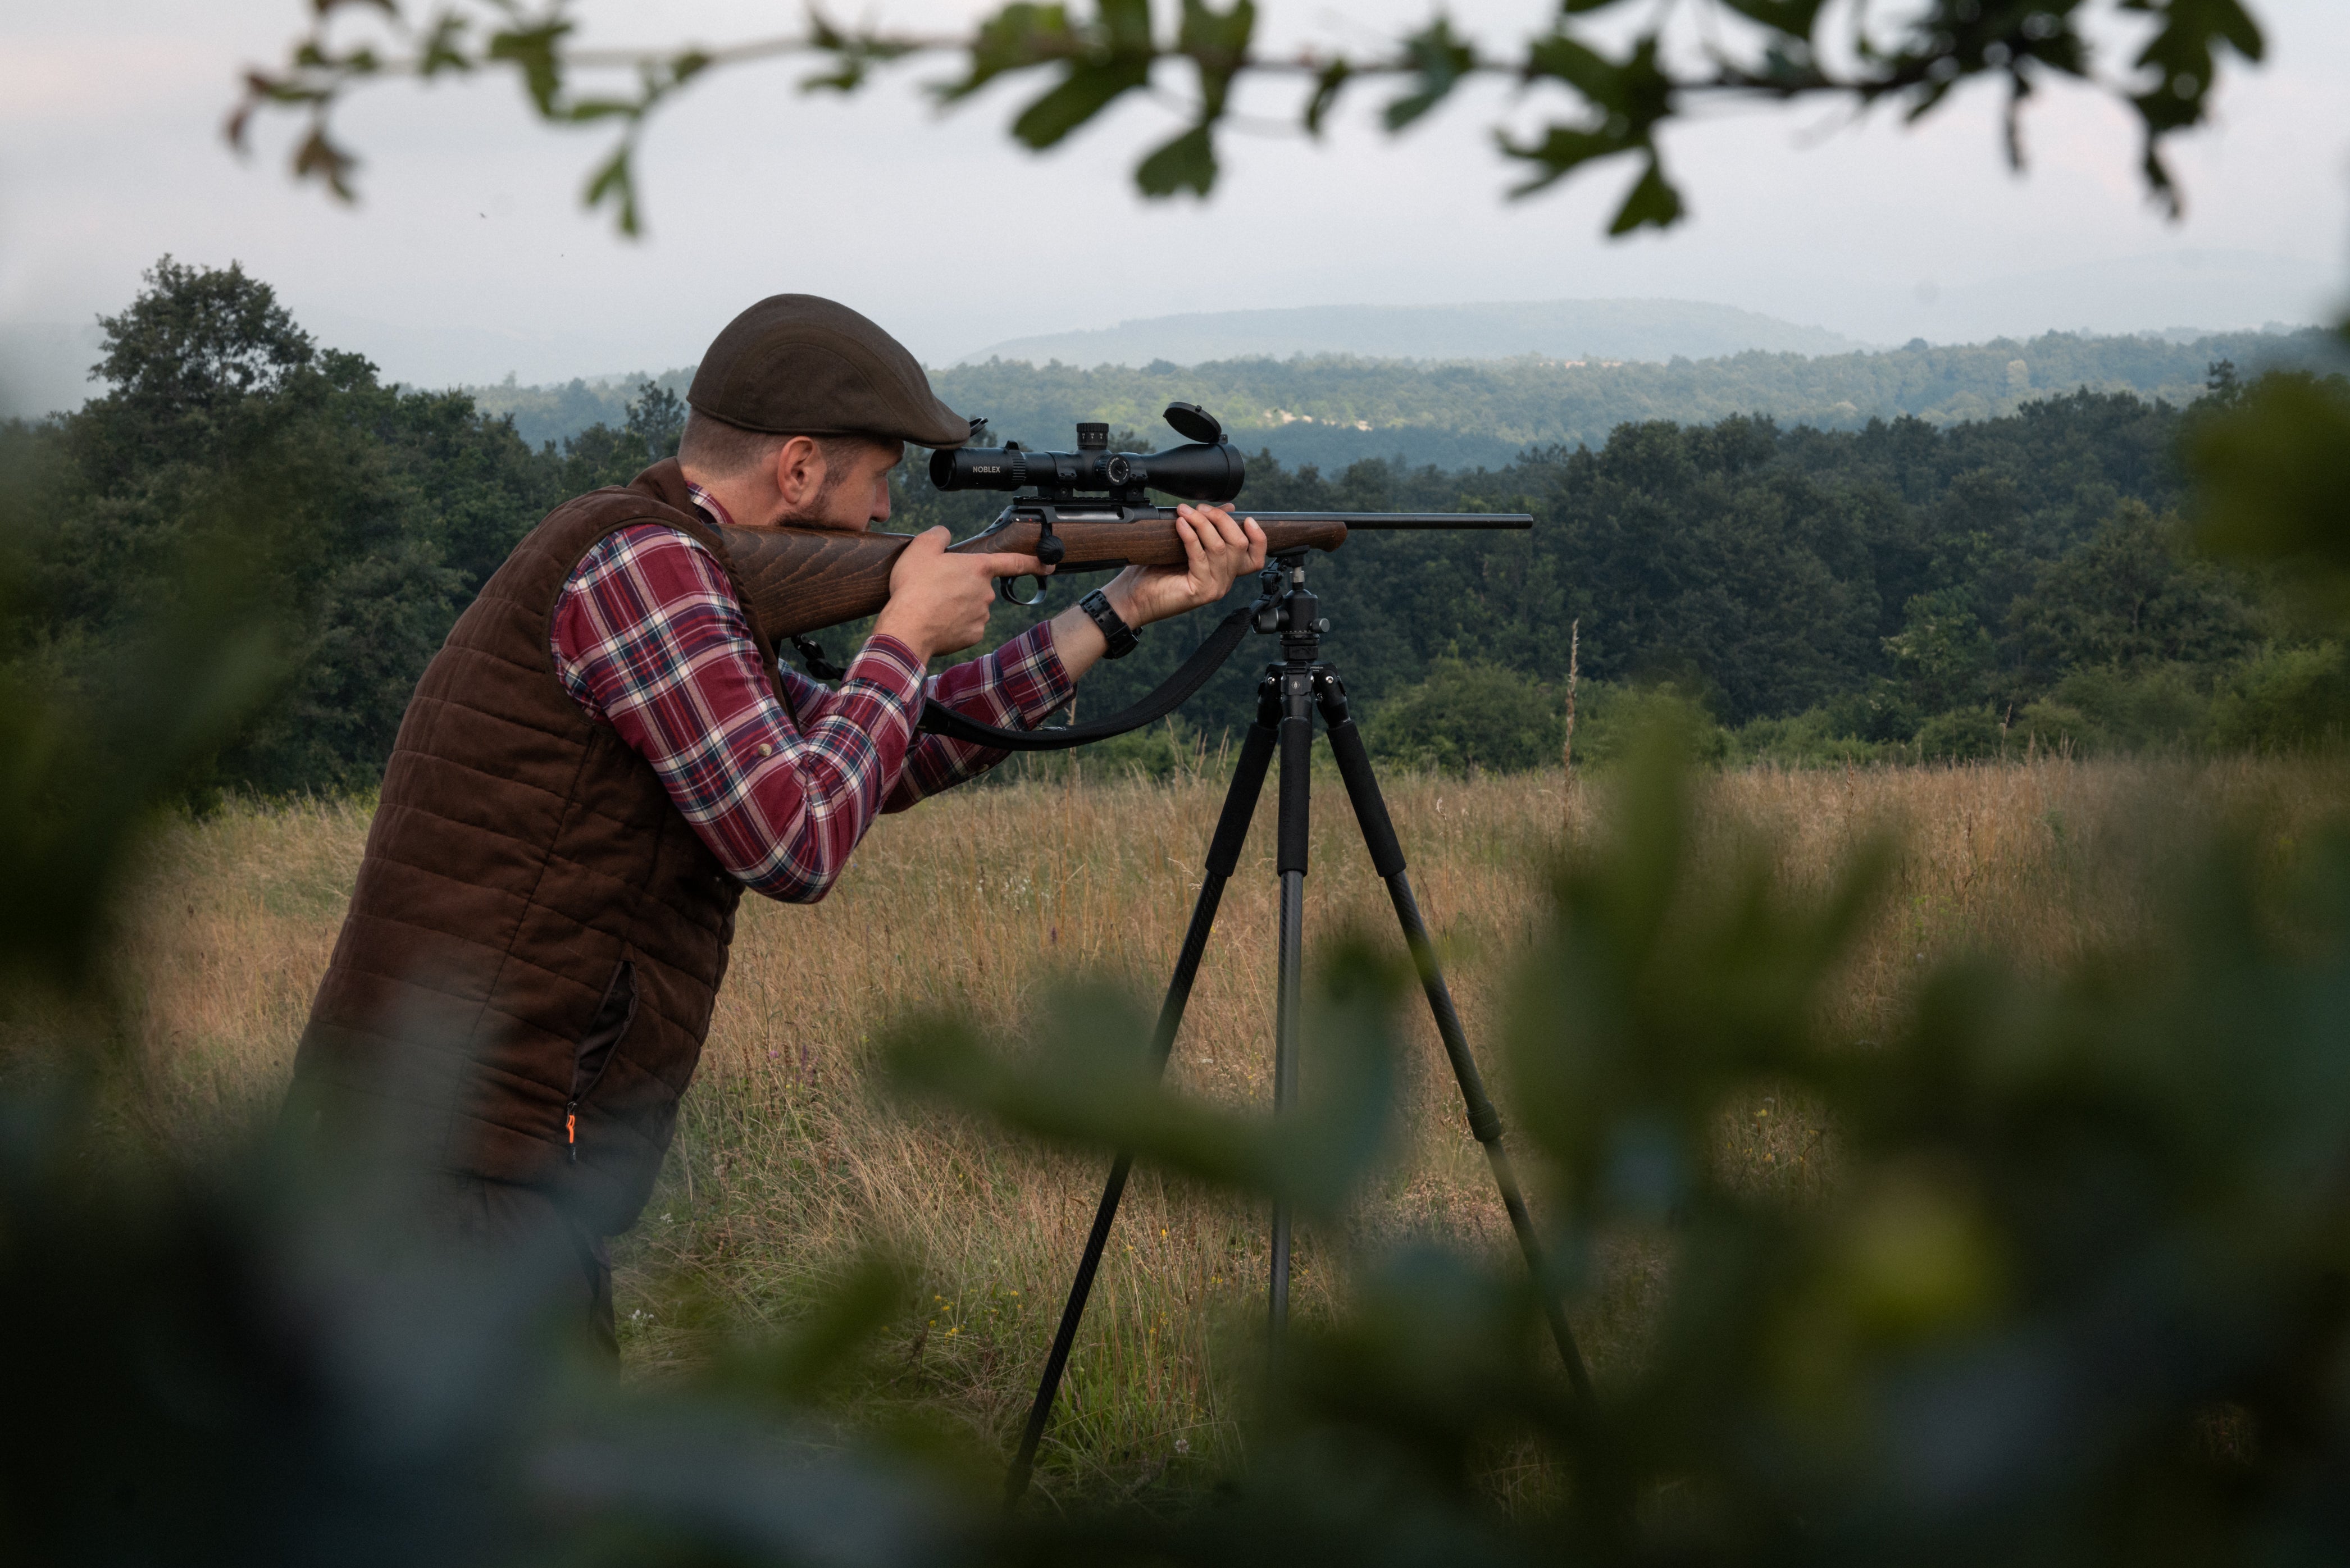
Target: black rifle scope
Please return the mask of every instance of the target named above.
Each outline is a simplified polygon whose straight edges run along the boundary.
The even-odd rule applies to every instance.
[[[1244,462],[1213,417],[1191,403],[1170,403],[1162,417],[1189,443],[1155,454],[1109,452],[1107,423],[1077,423],[1077,452],[1031,451],[1013,442],[999,448],[941,448],[931,456],[930,473],[934,485],[941,491],[971,490],[1015,491],[1034,486],[1046,496],[1065,498],[1081,491],[1135,496],[1147,488],[1200,503],[1223,503],[1237,497],[1245,481]]]

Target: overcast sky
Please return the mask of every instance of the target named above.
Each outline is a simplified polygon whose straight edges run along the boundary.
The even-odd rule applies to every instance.
[[[799,95],[790,63],[713,78],[654,126],[642,165],[650,237],[627,243],[577,202],[606,134],[539,130],[508,80],[373,90],[345,115],[345,134],[366,156],[360,205],[342,209],[286,176],[281,127],[240,162],[217,134],[243,64],[277,58],[309,7],[300,0],[115,0],[101,8],[16,5],[0,16],[0,339],[7,407],[52,407],[74,399],[90,317],[122,306],[159,254],[219,265],[234,258],[275,286],[306,326],[410,382],[556,379],[686,364],[742,305],[779,289],[830,294],[877,317],[934,363],[1012,337],[1214,307],[1662,296],[1723,302],[1874,341],[2320,320],[2339,305],[2350,265],[2350,10],[2336,0],[2253,0],[2272,42],[2270,65],[2225,76],[2216,129],[2176,144],[2189,215],[2173,224],[2143,199],[2127,120],[2086,92],[2052,90],[2028,114],[2029,173],[2012,177],[1999,156],[1994,95],[1977,91],[1918,130],[1883,115],[1854,125],[1825,109],[1740,109],[1673,132],[1667,144],[1695,217],[1669,234],[1608,242],[1602,232],[1629,172],[1607,167],[1547,196],[1513,203],[1490,129],[1513,104],[1499,88],[1467,93],[1401,139],[1371,127],[1372,93],[1324,144],[1275,135],[1229,138],[1224,182],[1211,202],[1143,202],[1127,171],[1176,121],[1160,103],[1138,102],[1048,157],[1018,151],[1003,130],[1028,87],[937,115],[917,91],[944,67],[917,65],[851,100]],[[748,36],[797,7],[715,0],[591,9],[591,35],[614,41]],[[1347,7],[1262,0],[1279,32],[1368,43],[1380,22],[1425,13],[1402,0]],[[1505,39],[1547,5],[1453,4],[1462,24]],[[944,0],[871,0],[879,16],[927,23],[983,8]],[[1293,89],[1278,87],[1258,105],[1283,113]]]

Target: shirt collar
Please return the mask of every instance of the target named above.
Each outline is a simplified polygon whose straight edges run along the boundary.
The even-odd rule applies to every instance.
[[[686,488],[688,498],[691,504],[708,514],[714,524],[723,527],[734,526],[733,522],[724,506],[708,491],[697,483],[688,482]]]

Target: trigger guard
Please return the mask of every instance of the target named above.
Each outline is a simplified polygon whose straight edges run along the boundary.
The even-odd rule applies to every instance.
[[[1021,607],[1031,607],[1044,601],[1049,585],[1046,578],[1030,574],[1011,576],[995,579],[996,595],[1003,602]],[[1035,594],[1024,598],[1018,596],[1013,586],[1024,576],[1033,576],[1037,585]]]

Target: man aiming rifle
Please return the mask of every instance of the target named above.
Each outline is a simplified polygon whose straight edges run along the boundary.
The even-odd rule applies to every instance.
[[[896,556],[875,629],[833,691],[781,666],[769,634],[747,609],[734,545],[783,526],[858,535],[889,514],[889,476],[908,443],[959,447],[972,427],[937,399],[914,357],[869,320],[829,300],[784,294],[752,306],[719,334],[696,371],[679,457],[558,507],[525,536],[462,617],[418,684],[390,762],[348,912],[300,1044],[287,1116],[315,1155],[364,1149],[405,1179],[409,1214],[433,1239],[503,1253],[556,1251],[567,1302],[608,1349],[617,1347],[606,1239],[632,1226],[650,1194],[707,1032],[743,888],[794,903],[821,899],[875,818],[977,775],[1006,753],[915,730],[926,702],[999,728],[1030,730],[1070,700],[1073,684],[1098,659],[1130,649],[1134,628],[1221,600],[1238,576],[1263,567],[1265,535],[1213,505],[1180,509],[1180,563],[1126,568],[1102,590],[983,658],[926,679],[928,661],[983,635],[997,578],[1049,572],[1033,554],[948,552],[945,528],[920,535]]]

